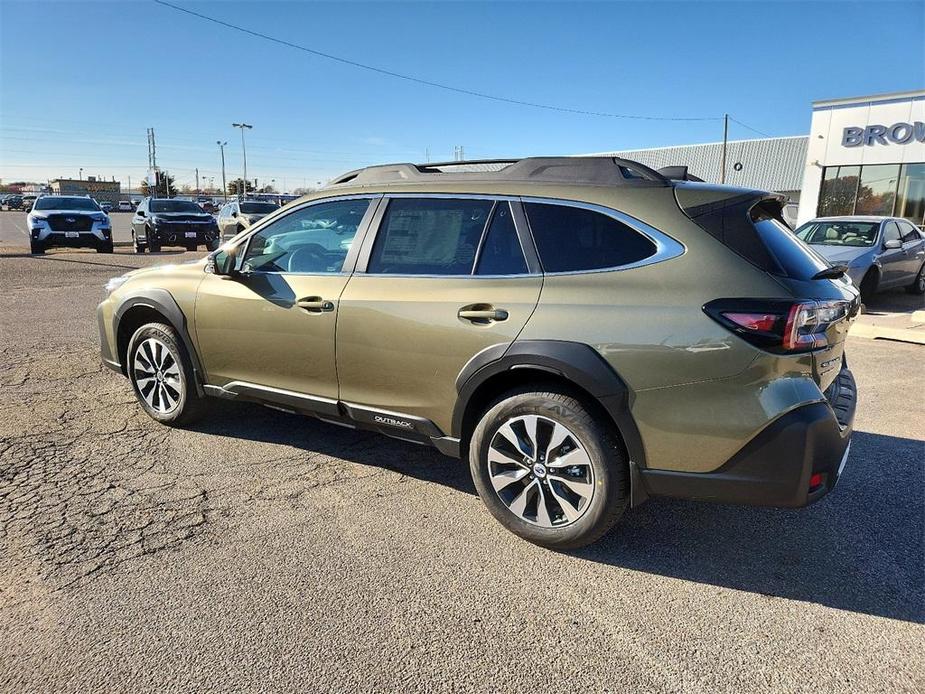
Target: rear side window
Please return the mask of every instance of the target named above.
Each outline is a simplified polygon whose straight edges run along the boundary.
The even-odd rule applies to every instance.
[[[657,249],[652,241],[625,224],[611,217],[589,209],[548,203],[528,203],[524,205],[543,268],[547,272],[572,272],[621,267],[641,261],[655,254]]]
[[[367,268],[367,273],[418,275],[468,275],[472,273],[477,251],[493,205],[492,200],[423,198],[397,198],[390,201],[376,238]]]
[[[479,254],[477,264],[476,275],[507,275],[526,274],[528,270],[512,217],[509,202],[500,200],[495,207],[490,224]]]

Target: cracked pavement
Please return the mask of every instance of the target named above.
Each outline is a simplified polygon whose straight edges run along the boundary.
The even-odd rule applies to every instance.
[[[599,544],[573,554],[556,554],[531,546],[503,530],[477,501],[466,466],[427,449],[251,405],[215,401],[208,418],[187,430],[173,430],[154,423],[137,407],[128,383],[99,364],[94,310],[107,278],[145,264],[189,260],[194,254],[132,255],[58,251],[37,259],[4,250],[0,267],[0,691],[551,691],[567,687],[602,691],[749,691],[918,692],[925,688],[925,609],[925,433],[924,428],[925,346],[851,338],[847,350],[862,396],[847,472],[834,493],[811,508],[785,511],[654,500],[628,513],[620,526]]]

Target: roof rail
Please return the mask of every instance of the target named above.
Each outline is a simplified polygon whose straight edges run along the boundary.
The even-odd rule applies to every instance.
[[[331,181],[329,186],[348,184],[363,185],[394,182],[413,182],[436,181],[469,181],[476,180],[499,181],[525,181],[609,185],[669,185],[669,179],[662,174],[635,161],[613,157],[531,157],[519,159],[470,160],[423,164],[401,163],[372,166],[349,172]]]

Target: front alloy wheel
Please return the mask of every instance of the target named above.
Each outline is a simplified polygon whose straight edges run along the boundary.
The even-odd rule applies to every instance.
[[[202,411],[204,397],[197,392],[191,362],[175,330],[170,325],[159,323],[150,323],[139,328],[131,338],[127,352],[127,372],[139,401],[147,413],[156,420],[168,424],[185,424],[197,418]]]
[[[535,415],[522,415],[508,420],[498,430],[493,437],[488,449],[488,472],[494,491],[511,513],[526,522],[545,528],[566,526],[578,520],[591,504],[595,489],[593,468],[589,456],[575,434],[562,424],[546,417]]]

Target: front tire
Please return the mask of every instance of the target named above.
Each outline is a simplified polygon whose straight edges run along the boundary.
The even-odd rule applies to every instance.
[[[139,241],[137,237],[133,231],[132,237],[133,245],[133,249],[135,254],[144,254],[146,247],[145,243]]]
[[[204,411],[204,397],[197,392],[191,360],[176,332],[171,326],[161,323],[150,323],[138,328],[129,342],[126,359],[127,372],[138,400],[147,414],[157,421],[172,426],[185,425],[198,419]]]
[[[912,284],[906,287],[906,291],[911,294],[918,295],[925,294],[925,263],[923,263]]]
[[[208,252],[213,252],[219,249],[221,242],[219,239],[217,239],[210,241],[206,242],[206,248]]]
[[[101,253],[112,254],[114,251],[114,247],[113,243],[109,243],[102,246],[96,248],[96,252]]]
[[[560,392],[513,392],[501,397],[484,415],[474,431],[470,447],[470,470],[480,497],[494,517],[506,528],[520,537],[541,546],[558,550],[574,549],[594,542],[612,528],[629,504],[629,485],[627,458],[611,424],[595,414],[578,399]]]
[[[871,300],[876,293],[879,283],[879,279],[876,270],[870,269],[866,274],[862,280],[859,288],[862,300],[865,303]]]
[[[30,241],[30,253],[34,255],[41,255],[45,253],[45,246],[40,242],[34,241]]]

